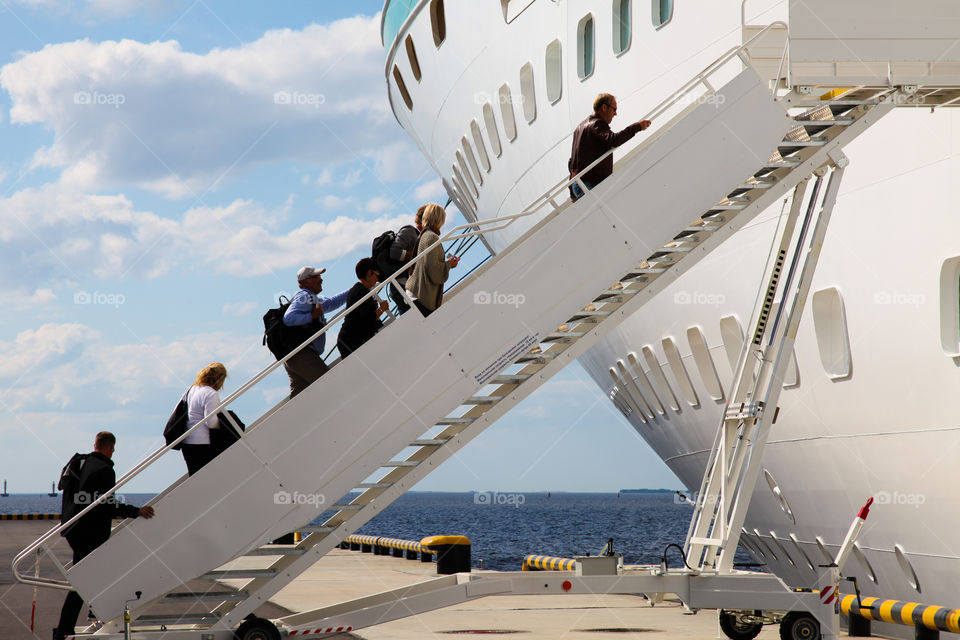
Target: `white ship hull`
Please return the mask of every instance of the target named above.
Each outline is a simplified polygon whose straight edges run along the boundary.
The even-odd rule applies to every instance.
[[[953,111],[897,110],[846,149],[850,162],[796,343],[797,382],[782,392],[779,416],[763,459],[768,476],[757,488],[748,514],[744,544],[757,560],[795,586],[810,586],[816,566],[834,554],[859,506],[871,495],[878,499],[846,573],[858,577],[863,594],[953,607],[960,588],[960,519],[951,496],[960,474],[955,460],[960,452],[960,357],[960,279],[960,219],[955,214],[957,161],[950,156],[960,129]],[[741,38],[741,2],[683,3],[661,30],[652,29],[649,0],[633,0],[631,48],[615,56],[610,0],[509,2],[506,17],[499,3],[445,2],[445,41],[435,47],[429,0],[424,1],[400,31],[400,44],[391,48],[386,69],[395,114],[432,163],[468,217],[488,218],[517,212],[563,177],[573,128],[586,115],[595,93],[608,90],[620,98],[615,130],[635,120]],[[633,352],[642,364],[647,346],[662,369],[669,389],[644,365],[653,388],[637,400],[653,406],[651,417],[628,412],[628,421],[691,490],[698,489],[724,406],[715,387],[727,394],[740,345],[735,326],[746,332],[780,211],[771,209],[674,283],[579,361],[605,393],[614,387],[608,370]],[[581,82],[577,67],[578,24],[588,12],[594,15],[596,52],[594,73]],[[558,38],[563,62],[561,97],[552,105],[548,99],[546,46]],[[521,66],[530,61],[537,112],[529,124],[521,100]],[[702,331],[717,378],[695,361],[690,329]],[[510,143],[501,105],[505,82],[516,123],[516,139]],[[477,172],[467,157],[477,145],[471,125],[475,119],[491,168],[476,155]],[[487,245],[497,252],[526,229],[486,235]],[[483,112],[489,100],[502,152],[497,158]],[[422,80],[414,81],[404,40],[409,34],[414,42]],[[684,372],[669,364],[663,340],[672,340],[681,355]],[[393,72],[396,65],[413,106],[407,109]],[[786,18],[782,7],[755,20],[764,23]],[[696,399],[683,391],[680,378],[689,376]],[[912,629],[886,627],[883,632],[910,634]],[[777,485],[788,508],[774,495],[769,484]]]

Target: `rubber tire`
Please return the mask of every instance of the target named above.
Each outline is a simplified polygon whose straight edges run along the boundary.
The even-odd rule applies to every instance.
[[[261,618],[249,617],[237,629],[234,636],[236,640],[281,640],[280,632],[272,622]]]
[[[759,634],[762,629],[762,625],[758,623],[746,624],[738,622],[736,615],[723,610],[719,612],[719,625],[724,634],[731,640],[752,640]]]
[[[782,620],[780,626],[780,636],[781,640],[820,640],[821,636],[819,623],[813,615],[807,612],[792,611],[788,613]]]

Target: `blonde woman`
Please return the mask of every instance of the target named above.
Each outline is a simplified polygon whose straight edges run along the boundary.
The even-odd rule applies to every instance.
[[[442,302],[443,286],[449,276],[450,269],[457,266],[459,260],[455,255],[445,259],[443,247],[438,244],[441,228],[445,222],[445,210],[438,204],[428,204],[424,206],[423,218],[423,229],[419,240],[418,255],[426,251],[432,245],[436,244],[425,257],[416,263],[412,276],[408,280],[406,289],[415,299],[417,307],[425,317],[437,309]]]
[[[192,475],[216,456],[216,450],[211,443],[211,429],[222,428],[216,414],[211,415],[221,402],[219,391],[227,378],[227,371],[222,363],[212,362],[198,372],[194,383],[185,394],[188,406],[187,430],[191,429],[209,415],[205,421],[183,441],[182,451],[187,467],[188,475]]]

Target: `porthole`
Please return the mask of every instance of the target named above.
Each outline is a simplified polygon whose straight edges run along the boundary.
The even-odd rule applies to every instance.
[[[834,287],[815,292],[812,299],[812,307],[815,332],[821,361],[825,371],[831,379],[837,380],[849,377],[851,373],[851,353],[844,304],[839,290]]]
[[[557,103],[562,96],[562,49],[560,40],[556,39],[547,45],[545,56],[545,70],[547,99],[552,104]]]
[[[393,69],[393,75],[397,89],[408,109],[412,111],[413,101],[408,91],[400,71],[396,64]]]
[[[673,0],[652,0],[652,24],[657,29],[661,28],[671,20],[673,15]]]
[[[625,382],[625,387],[631,398],[634,398],[638,407],[649,420],[653,420],[655,417],[653,406],[649,399],[651,392],[645,387],[642,391],[638,385],[638,380],[627,368],[623,360],[617,360],[616,366],[620,376]]]
[[[661,415],[666,415],[666,410],[663,403],[647,376],[635,353],[632,352],[628,354],[628,360],[638,382],[642,388],[646,397],[652,398],[653,401],[647,403]]]
[[[633,409],[630,406],[621,396],[620,389],[615,387],[610,393],[609,397],[615,406],[621,413],[624,417],[629,419],[629,416],[634,413]]]
[[[824,559],[826,564],[832,564],[835,559],[828,551],[824,542],[821,537],[817,536],[815,539],[816,544]]]
[[[714,363],[707,346],[705,337],[699,327],[694,326],[687,329],[687,338],[696,364],[702,380],[711,398],[718,401],[723,400],[724,396]]]
[[[699,399],[697,395],[673,338],[668,337],[662,339],[661,344],[666,358],[676,381],[684,397],[689,404],[694,407],[699,406]]]
[[[942,349],[947,356],[954,357],[960,357],[960,257],[955,257],[944,261],[941,267],[940,276],[940,328]],[[882,294],[878,293],[875,297],[875,301]],[[890,296],[886,293],[882,295]]]
[[[532,63],[528,62],[520,69],[520,81],[522,108],[525,119],[528,123],[532,123],[536,119],[537,113],[533,69]]]
[[[584,80],[590,76],[594,70],[594,21],[592,15],[588,14],[582,18],[578,24],[577,33],[577,43],[578,47],[577,64],[578,76],[580,80]]]
[[[617,370],[613,367],[609,367],[609,373],[617,389],[622,392],[622,398],[630,407],[641,420],[643,423],[647,423],[646,412],[640,406],[637,400],[628,388],[624,380],[627,376],[621,377]]]
[[[790,520],[794,524],[796,524],[796,519],[789,505],[778,484],[772,475],[768,470],[764,469],[764,474],[767,484],[776,499],[782,511]]]
[[[419,64],[412,36],[408,35],[405,40],[407,56],[411,67],[411,70],[415,79],[418,83],[421,81],[422,73]]]
[[[661,389],[662,394],[665,396],[668,403],[673,410],[679,412],[680,408],[675,394],[664,374],[659,360],[650,346],[643,346],[641,352],[653,378]]]
[[[504,127],[504,132],[507,140],[511,142],[515,140],[517,136],[517,130],[513,106],[513,101],[509,85],[505,83],[500,88],[498,92],[498,98],[500,103],[501,111]]]
[[[857,559],[858,562],[866,573],[868,578],[874,583],[877,584],[878,580],[874,569],[862,550],[859,544],[855,542],[852,549],[853,554]]]
[[[445,15],[444,6],[444,0],[431,0],[430,7],[430,13],[432,30],[435,46],[439,48],[445,39],[446,35]]]
[[[799,386],[800,381],[799,376],[799,368],[797,363],[795,347],[792,347],[789,360],[786,365],[786,369],[784,373],[783,388],[793,388]],[[779,309],[780,302],[775,302],[771,307],[770,317],[776,318]]]
[[[487,136],[490,143],[492,152],[495,157],[500,157],[502,152],[500,140],[493,109],[490,103],[486,102],[482,108],[484,122],[487,130]]]
[[[615,55],[620,55],[629,49],[632,37],[631,24],[632,4],[632,0],[613,0],[613,12],[612,31],[613,51]]]
[[[461,143],[464,155],[471,170],[472,174],[478,185],[482,186],[484,181],[479,167],[471,145],[466,136],[462,136]]]
[[[460,170],[461,177],[470,189],[474,198],[478,198],[479,196],[478,188],[473,178],[470,174],[468,169],[462,152],[458,149],[455,153],[457,164]]]
[[[481,131],[479,125],[476,120],[472,120],[470,126],[471,132],[479,160],[485,171],[489,172],[491,169],[491,165],[485,144],[484,144]]]
[[[796,566],[796,563],[790,555],[786,548],[779,540],[776,535],[775,531],[770,531],[770,536],[771,540],[787,561],[791,566]]]
[[[789,536],[795,548],[811,570],[816,571],[816,568],[795,534],[791,533]]]
[[[758,529],[754,529],[753,532],[757,539],[757,541],[768,554],[775,560],[779,561],[779,558],[774,551],[771,545],[766,542],[763,538],[761,534]]]
[[[721,318],[720,322],[721,338],[731,369],[735,376],[737,371],[737,367],[744,340],[742,328],[737,318],[731,315]]]
[[[916,572],[912,564],[908,558],[902,546],[898,544],[894,547],[895,555],[898,563],[903,573],[911,587],[919,593],[921,592],[921,586]]]
[[[461,168],[454,162],[453,169],[455,178],[463,193],[467,198],[471,207],[476,208],[476,203],[470,190],[467,185],[473,186],[472,180],[471,182],[469,178],[465,177]]]

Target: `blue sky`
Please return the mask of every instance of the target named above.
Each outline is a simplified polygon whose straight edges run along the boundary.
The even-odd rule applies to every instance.
[[[230,392],[272,360],[260,342],[263,314],[279,294],[295,292],[295,271],[305,263],[326,267],[325,292],[339,292],[354,283],[353,266],[380,232],[407,222],[420,203],[447,200],[439,180],[390,114],[385,91],[379,13],[383,3],[369,0],[264,2],[141,0],[6,0],[0,3],[0,234],[0,300],[7,310],[0,322],[0,474],[17,493],[45,491],[72,452],[90,450],[94,433],[105,428],[118,434],[117,467],[122,473],[159,445],[163,423],[196,371],[212,359],[225,362],[231,375],[224,390]],[[505,490],[600,491],[631,487],[679,487],[679,483],[576,364],[542,388],[416,487],[423,490]],[[237,407],[247,422],[286,393],[286,376],[278,375]],[[184,470],[178,453],[134,481],[127,491],[158,491]]]

